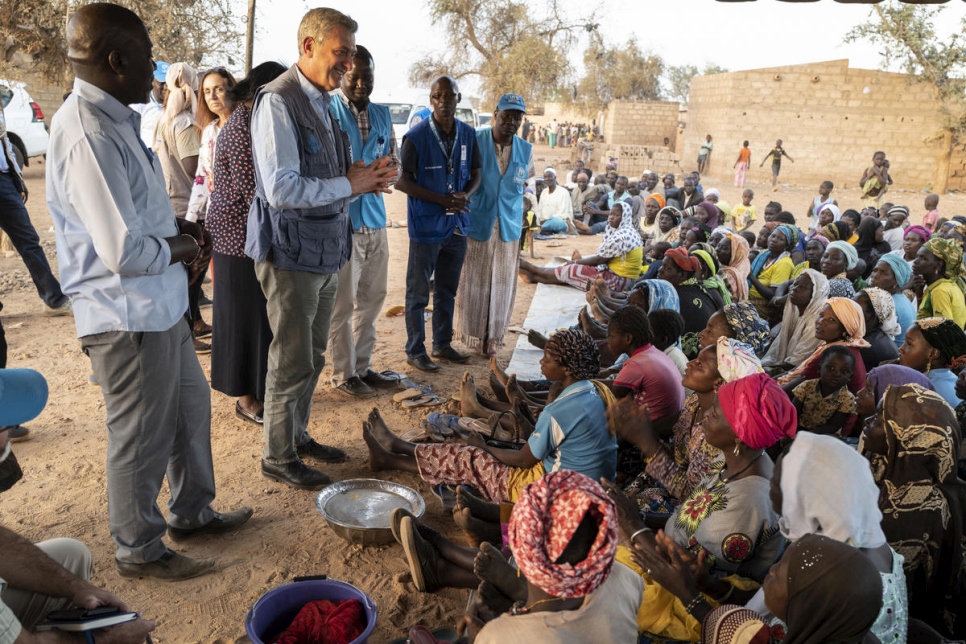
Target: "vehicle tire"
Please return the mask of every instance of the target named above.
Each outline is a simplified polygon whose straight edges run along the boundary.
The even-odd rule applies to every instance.
[[[25,166],[26,159],[23,151],[20,146],[14,143],[11,147],[12,147],[15,159],[18,165],[22,170]]]

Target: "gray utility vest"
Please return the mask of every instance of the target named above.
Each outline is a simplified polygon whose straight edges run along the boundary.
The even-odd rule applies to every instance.
[[[271,222],[272,261],[277,268],[327,274],[336,273],[349,259],[352,246],[351,239],[352,231],[348,208],[350,199],[346,198],[315,207],[295,210],[277,210],[266,204]],[[332,136],[328,126],[319,117],[301,87],[295,65],[259,92],[272,92],[282,97],[290,114],[296,123],[301,176],[325,179],[344,177],[351,163],[351,147],[347,136],[332,119]],[[264,196],[256,194],[256,201]]]

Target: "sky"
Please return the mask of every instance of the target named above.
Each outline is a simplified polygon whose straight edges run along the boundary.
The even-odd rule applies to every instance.
[[[602,0],[596,22],[607,44],[616,44],[636,36],[639,46],[661,55],[667,65],[691,64],[700,67],[712,62],[732,71],[849,58],[851,67],[876,69],[882,66],[878,47],[866,42],[844,45],[843,36],[854,26],[866,21],[871,11],[870,5],[842,4],[828,0],[816,2],[780,2],[776,0],[758,0],[754,2],[719,2],[715,0]],[[375,100],[411,100],[421,91],[408,88],[408,67],[427,52],[440,48],[444,42],[442,31],[431,24],[425,0],[326,0],[325,4],[349,14],[360,24],[355,40],[372,51],[376,64]],[[296,31],[302,15],[311,5],[303,0],[261,0],[257,6],[254,63],[272,59],[291,65],[297,57]],[[950,2],[935,24],[940,34],[951,34],[966,11],[966,2]],[[560,0],[568,20],[577,22],[593,0]],[[587,42],[586,35],[574,50],[572,64],[578,64]],[[463,93],[473,95],[476,83],[470,80],[461,82]],[[528,0],[534,11],[545,11],[546,3],[540,0]]]

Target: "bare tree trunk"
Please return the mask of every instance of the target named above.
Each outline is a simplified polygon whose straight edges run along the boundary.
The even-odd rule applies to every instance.
[[[937,157],[936,169],[936,173],[932,191],[937,194],[941,195],[946,192],[949,180],[950,166],[953,149],[953,141],[952,132],[948,130],[944,130],[940,140],[940,151]]]
[[[256,0],[248,0],[248,12],[246,30],[246,55],[245,72],[247,76],[250,72],[253,64],[253,44],[255,29],[255,12]]]

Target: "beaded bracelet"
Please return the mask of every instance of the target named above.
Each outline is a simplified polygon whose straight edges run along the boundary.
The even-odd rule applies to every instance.
[[[697,607],[701,603],[705,601],[705,598],[700,593],[694,597],[685,608],[686,612],[693,616],[693,612]]]

